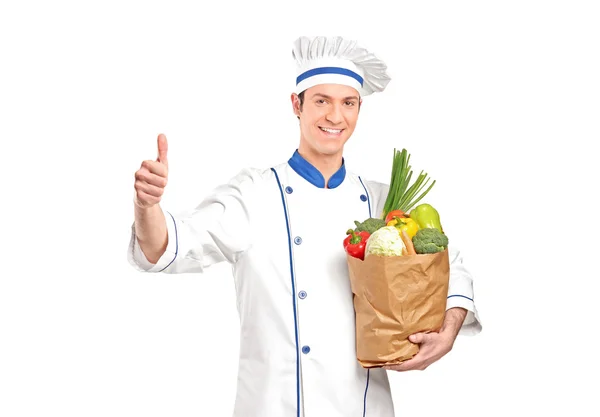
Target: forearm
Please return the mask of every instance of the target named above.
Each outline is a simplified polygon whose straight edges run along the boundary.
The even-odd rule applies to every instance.
[[[141,249],[149,262],[156,264],[165,251],[168,241],[168,236],[166,222],[163,212],[158,204],[148,208],[143,208],[134,203],[135,219],[135,234]]]
[[[467,310],[459,307],[454,307],[456,308],[451,308],[446,311],[444,321],[440,330],[440,333],[446,334],[452,341],[456,338],[464,321],[467,314]]]

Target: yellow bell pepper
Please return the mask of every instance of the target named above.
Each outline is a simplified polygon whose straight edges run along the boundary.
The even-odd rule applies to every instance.
[[[394,226],[401,230],[405,230],[411,239],[414,237],[419,229],[417,222],[411,218],[403,218],[395,217],[387,223],[386,226]]]

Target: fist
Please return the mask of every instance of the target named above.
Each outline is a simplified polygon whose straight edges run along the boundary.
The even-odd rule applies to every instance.
[[[167,150],[168,150],[167,140],[164,134],[158,135],[158,156],[156,161],[148,160],[143,161],[139,170],[136,171],[134,187],[136,192],[135,195],[135,204],[142,208],[148,208],[154,206],[160,202],[167,184],[168,172]]]

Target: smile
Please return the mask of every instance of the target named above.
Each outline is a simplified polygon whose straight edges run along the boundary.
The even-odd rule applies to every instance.
[[[337,134],[341,133],[343,129],[333,129],[329,128],[319,127],[322,131],[332,134]]]

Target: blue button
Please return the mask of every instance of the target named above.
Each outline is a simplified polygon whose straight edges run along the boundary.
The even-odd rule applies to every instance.
[[[360,196],[360,198],[363,202],[366,201],[367,201],[367,196],[363,194],[363,195]]]
[[[301,237],[298,236],[294,238],[294,243],[298,245],[299,245],[303,242],[302,241]]]
[[[308,354],[310,351],[310,347],[308,346],[304,346],[302,347],[302,351],[304,354]]]
[[[307,293],[304,291],[300,291],[298,295],[299,295],[299,298],[304,299],[307,297]]]
[[[294,190],[290,187],[288,185],[285,189],[286,193],[291,194],[293,191]]]

